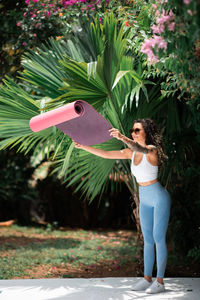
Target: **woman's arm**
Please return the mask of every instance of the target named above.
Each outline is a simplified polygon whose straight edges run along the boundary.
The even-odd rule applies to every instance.
[[[132,150],[136,152],[140,152],[146,154],[147,154],[155,150],[156,148],[156,147],[152,145],[150,146],[144,147],[138,143],[133,141],[133,140],[128,138],[120,133],[118,129],[113,128],[109,130],[110,134],[114,137],[123,142]]]
[[[73,141],[76,148],[82,149],[95,155],[106,159],[131,159],[132,157],[133,151],[129,149],[125,149],[118,151],[107,151],[100,149],[94,148],[90,146],[86,146],[76,143],[78,142]]]

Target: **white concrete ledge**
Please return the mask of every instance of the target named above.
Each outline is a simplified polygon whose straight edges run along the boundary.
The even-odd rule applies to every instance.
[[[150,295],[143,292],[137,292],[131,291],[132,285],[140,279],[140,278],[131,277],[123,278],[118,277],[116,278],[109,277],[111,278],[98,278],[78,279],[74,278],[66,279],[46,279],[4,280],[0,280],[0,300],[126,300],[137,299],[142,300],[153,299],[171,299],[175,300],[177,299],[200,300],[200,278],[165,278],[165,284],[166,292],[154,295]]]

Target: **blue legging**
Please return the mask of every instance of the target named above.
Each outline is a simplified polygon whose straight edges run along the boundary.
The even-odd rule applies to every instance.
[[[166,232],[167,230],[170,212],[170,205],[171,203],[169,194],[165,188],[158,182],[148,186],[139,186],[139,194],[140,202],[139,211],[141,227],[144,239],[144,276],[152,276],[153,267],[155,258],[154,244],[156,244],[156,251],[157,273],[157,277],[163,278],[165,272],[167,260]]]

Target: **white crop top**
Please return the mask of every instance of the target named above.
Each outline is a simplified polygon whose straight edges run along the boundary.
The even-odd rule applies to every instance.
[[[131,170],[132,174],[136,177],[137,182],[146,182],[151,181],[155,179],[157,179],[158,173],[158,166],[154,166],[148,162],[147,157],[146,159],[146,154],[143,154],[143,156],[142,160],[138,165],[134,165],[134,160],[135,152],[133,152],[133,154],[131,164]]]

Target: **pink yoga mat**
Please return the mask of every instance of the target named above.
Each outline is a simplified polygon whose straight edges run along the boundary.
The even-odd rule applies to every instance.
[[[76,101],[56,109],[41,114],[32,118],[29,124],[32,131],[37,132],[52,126],[56,126],[60,130],[72,138],[77,142],[84,145],[93,145],[102,143],[112,138],[108,130],[112,128],[112,127],[93,107],[86,102],[82,100],[78,100]]]

